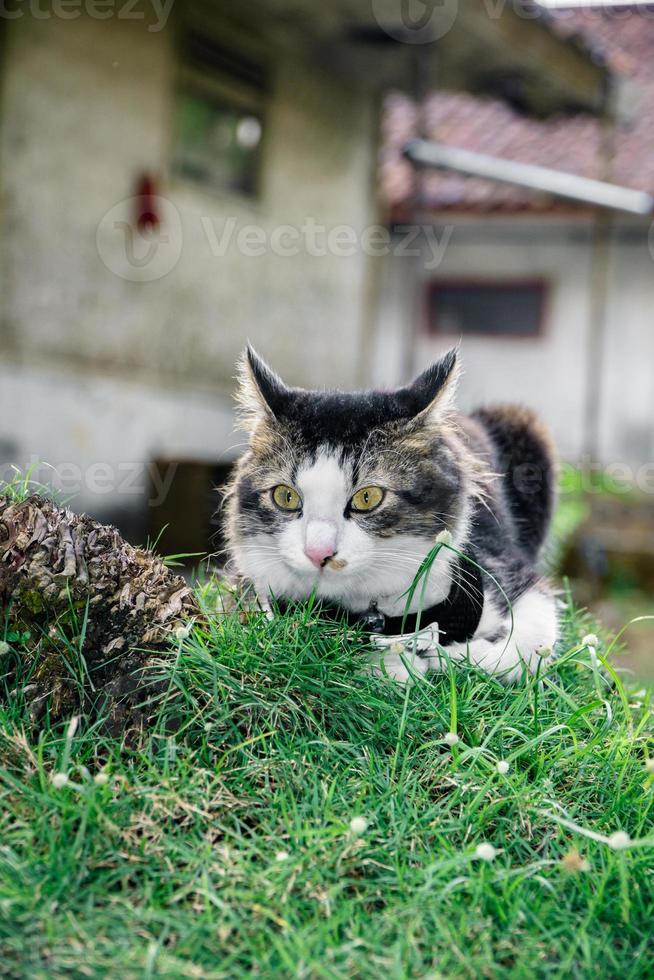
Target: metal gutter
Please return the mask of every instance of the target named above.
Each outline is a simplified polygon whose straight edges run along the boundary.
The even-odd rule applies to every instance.
[[[524,164],[416,138],[405,145],[403,153],[416,167],[447,170],[470,176],[513,185],[567,200],[617,212],[646,216],[654,213],[654,197],[648,193],[531,164]]]

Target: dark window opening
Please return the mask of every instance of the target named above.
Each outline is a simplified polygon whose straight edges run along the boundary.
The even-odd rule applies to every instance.
[[[180,565],[192,566],[201,564],[209,558],[213,564],[221,565],[225,562],[224,513],[224,491],[232,470],[232,464],[216,464],[200,461],[159,458],[150,462],[151,485],[149,493],[147,519],[147,539],[161,556],[176,556]]]
[[[267,68],[255,60],[241,54],[236,48],[223,46],[212,39],[192,31],[185,35],[180,50],[180,64],[175,113],[175,145],[173,159],[173,173],[210,190],[255,197],[259,191],[262,147],[265,122],[265,103],[269,88]]]
[[[430,285],[428,308],[430,332],[441,334],[520,337],[534,337],[541,334],[544,320],[546,285],[542,280],[528,281],[484,282],[462,280],[455,282],[435,282]]]

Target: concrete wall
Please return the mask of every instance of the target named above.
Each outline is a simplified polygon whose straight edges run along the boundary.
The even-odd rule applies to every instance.
[[[654,256],[650,251],[648,229],[633,230],[617,228],[611,252],[606,339],[601,384],[600,434],[603,458],[609,460],[654,461]]]
[[[430,335],[426,327],[426,291],[431,279],[476,278],[488,279],[543,278],[550,286],[543,335],[536,338],[464,337],[462,347],[463,374],[459,402],[466,410],[482,403],[505,400],[521,402],[540,411],[553,430],[563,456],[576,461],[585,450],[585,411],[589,385],[588,350],[591,315],[591,236],[588,224],[561,219],[445,219],[435,225],[437,238],[448,243],[436,268],[426,268],[435,251],[422,240],[420,255],[409,257],[394,253],[387,262],[379,320],[380,327],[375,354],[374,379],[381,384],[394,384],[422,368],[460,338]],[[600,454],[603,462],[643,462],[654,454],[654,331],[651,324],[654,305],[654,262],[648,246],[647,227],[627,226],[614,230],[611,252],[604,365],[601,378]]]
[[[310,254],[301,237],[282,233],[276,247],[269,243],[284,225],[299,229],[308,219],[328,230],[342,224],[359,230],[372,220],[376,117],[374,100],[315,66],[268,48],[273,84],[266,125],[261,197],[255,202],[207,193],[170,175],[175,77],[174,24],[152,34],[143,22],[121,19],[33,19],[27,16],[7,24],[0,118],[0,178],[2,185],[2,237],[0,247],[0,449],[5,458],[22,465],[36,454],[56,467],[70,463],[85,469],[98,462],[145,461],[156,452],[212,459],[233,449],[230,396],[235,359],[248,337],[293,383],[353,385],[359,370],[369,260],[357,247],[352,254]],[[173,268],[152,281],[130,264],[114,222],[132,217],[128,200],[142,171],[161,173],[166,247],[161,249],[162,270],[172,254]],[[245,255],[237,237],[244,225],[255,225],[267,241],[260,256]],[[99,513],[109,502],[83,486],[75,504]],[[214,254],[222,236],[231,229],[230,245]]]

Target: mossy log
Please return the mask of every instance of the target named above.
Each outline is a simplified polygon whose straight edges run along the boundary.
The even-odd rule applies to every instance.
[[[126,543],[115,528],[74,513],[41,496],[33,495],[19,502],[0,496],[0,606],[3,628],[21,641],[11,645],[19,656],[3,656],[0,671],[5,671],[4,690],[11,694],[12,686],[22,684],[32,721],[36,724],[47,710],[52,718],[66,718],[76,713],[101,709],[108,731],[114,734],[142,727],[147,714],[147,701],[161,689],[161,656],[173,637],[199,612],[192,591],[183,578],[171,572],[156,555]]]

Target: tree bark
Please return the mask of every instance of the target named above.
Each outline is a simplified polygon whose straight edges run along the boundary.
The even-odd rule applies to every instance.
[[[172,573],[157,556],[124,542],[116,529],[61,507],[36,494],[18,503],[0,495],[0,630],[5,628],[11,641],[0,662],[0,677],[4,673],[4,690],[9,697],[23,691],[32,721],[37,724],[47,710],[52,719],[63,719],[80,712],[101,712],[108,732],[114,734],[142,728],[148,717],[148,703],[162,688],[160,660],[171,640],[199,611],[191,589],[182,577]]]

